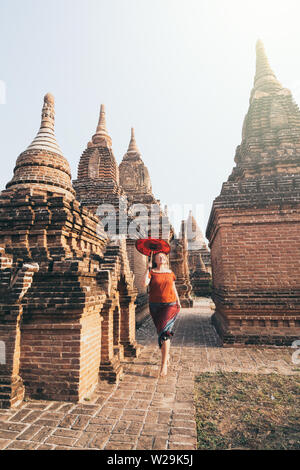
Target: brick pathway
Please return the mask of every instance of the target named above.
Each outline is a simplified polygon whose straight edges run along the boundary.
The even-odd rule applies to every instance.
[[[157,336],[151,318],[147,318],[137,332],[137,341],[145,346],[139,357],[132,362],[124,364],[124,375],[118,384],[101,383],[88,401],[77,404],[36,400],[30,400],[23,403],[15,410],[0,410],[0,449],[97,449],[158,449],[196,449],[196,438],[195,411],[193,401],[194,375],[200,372],[222,370],[266,373],[275,371],[285,374],[298,374],[299,368],[292,363],[291,355],[294,350],[287,348],[222,348],[217,335],[210,322],[211,311],[209,300],[203,298],[196,301],[192,309],[182,309],[175,326],[175,334],[171,344],[171,364],[167,378],[158,378],[161,354],[157,344]]]

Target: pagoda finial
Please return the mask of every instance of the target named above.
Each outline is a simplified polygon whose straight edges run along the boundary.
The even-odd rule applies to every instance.
[[[277,79],[275,74],[271,68],[265,51],[264,45],[261,39],[258,39],[256,43],[256,71],[254,81],[254,90],[260,90],[268,92],[273,90],[282,88],[282,86]]]
[[[36,136],[32,142],[27,148],[26,150],[35,150],[33,149],[46,150],[51,151],[62,156],[63,156],[62,152],[56,140],[54,129],[55,116],[54,103],[54,98],[51,93],[47,93],[44,97],[44,101],[42,111],[40,128]]]
[[[100,112],[98,124],[96,131],[96,132],[92,138],[93,145],[94,144],[96,144],[101,145],[105,147],[111,147],[112,145],[112,141],[109,135],[106,127],[105,108],[104,104],[101,104],[100,108]]]
[[[183,220],[181,221],[180,232],[180,237],[181,239],[185,239],[186,237],[186,227],[185,220]]]
[[[105,112],[105,108],[104,104],[101,104],[100,108],[100,112],[98,124],[96,132],[97,133],[102,131],[103,132],[107,132],[106,125]]]
[[[132,126],[131,131],[131,139],[128,148],[127,153],[140,153],[136,143],[134,129]]]

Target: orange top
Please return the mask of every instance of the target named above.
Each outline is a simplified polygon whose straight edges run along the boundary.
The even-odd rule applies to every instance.
[[[155,272],[151,270],[148,274],[149,279],[150,277],[149,290],[149,302],[176,302],[176,295],[173,287],[173,283],[176,279],[175,273],[171,272]]]

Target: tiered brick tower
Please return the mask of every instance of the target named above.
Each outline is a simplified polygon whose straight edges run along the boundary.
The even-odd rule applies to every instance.
[[[197,296],[205,296],[210,295],[210,285],[211,275],[208,269],[211,267],[210,258],[210,254],[201,231],[191,211],[190,210],[186,223],[188,253],[188,264],[193,293]],[[202,257],[205,257],[207,264],[207,268]]]
[[[162,238],[168,241],[174,236],[174,230],[167,216],[160,206],[160,201],[153,196],[151,182],[148,170],[143,161],[135,139],[134,130],[132,127],[131,132],[131,137],[128,149],[123,158],[119,166],[120,184],[127,197],[129,206],[136,204],[142,204],[148,209],[146,216],[148,219],[148,235],[154,238]],[[167,228],[170,228],[169,233]]]
[[[120,184],[126,193],[127,197],[131,197],[132,201],[139,200],[149,203],[157,203],[157,200],[153,197],[151,182],[148,170],[143,161],[135,139],[134,128],[131,128],[131,137],[127,152],[125,154],[119,166]]]
[[[170,260],[172,268],[176,276],[176,286],[182,307],[193,307],[193,300],[191,296],[192,286],[190,282],[189,268],[188,263],[188,255],[186,233],[185,221],[182,219],[180,234],[179,238],[174,238],[170,244],[171,248],[170,255]]]
[[[107,203],[112,204],[117,208],[119,207],[119,197],[123,192],[119,183],[119,169],[112,148],[112,140],[109,135],[106,127],[105,110],[104,105],[101,103],[98,125],[95,133],[82,154],[79,163],[77,180],[73,180],[73,186],[76,191],[76,196],[83,206],[87,207],[95,213],[99,205]]]
[[[54,98],[48,93],[44,99],[41,127],[36,137],[28,148],[18,157],[12,179],[0,195],[0,341],[2,354],[0,364],[0,408],[14,406],[23,399],[25,391],[30,397],[60,400],[78,401],[91,392],[98,382],[99,374],[113,381],[121,374],[120,357],[123,353],[128,356],[136,355],[134,315],[134,302],[136,295],[131,274],[121,246],[108,242],[98,218],[78,203],[72,186],[70,168],[56,141],[54,133]]]
[[[235,158],[236,164],[227,182],[223,183],[221,193],[214,201],[207,227],[206,235],[210,242],[213,277],[213,299],[216,305],[214,322],[223,338],[225,344],[259,344],[291,345],[292,341],[300,338],[300,240],[299,236],[300,224],[300,111],[292,97],[291,92],[280,84],[270,67],[262,44],[259,40],[256,47],[256,72],[248,111],[243,124],[242,142],[237,148]]]

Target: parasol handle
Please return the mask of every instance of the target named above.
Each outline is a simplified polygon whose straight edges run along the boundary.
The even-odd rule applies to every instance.
[[[149,268],[149,271],[152,267],[152,262],[153,252],[154,251],[150,250],[150,258],[151,268]]]

